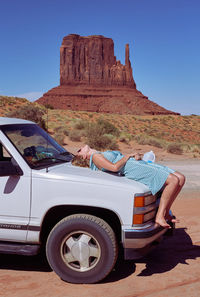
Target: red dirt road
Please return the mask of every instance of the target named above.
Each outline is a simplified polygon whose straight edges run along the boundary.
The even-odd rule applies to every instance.
[[[177,224],[174,236],[166,239],[150,254],[144,259],[137,262],[131,261],[126,261],[119,263],[114,271],[102,282],[98,284],[88,285],[78,285],[66,283],[59,279],[54,272],[51,271],[47,263],[39,256],[33,257],[27,257],[12,255],[0,255],[0,297],[35,297],[39,296],[44,297],[75,297],[79,296],[84,297],[165,297],[200,297],[200,193],[198,185],[191,189],[189,184],[174,204],[173,209],[174,214],[180,219],[180,223]]]

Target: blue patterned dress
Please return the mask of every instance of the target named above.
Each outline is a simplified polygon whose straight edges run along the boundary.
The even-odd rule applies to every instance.
[[[120,173],[126,177],[142,183],[148,186],[151,191],[153,195],[159,191],[162,188],[166,181],[170,173],[174,173],[175,171],[171,169],[166,166],[164,166],[154,163],[149,163],[145,161],[141,160],[137,161],[132,156],[120,170]],[[118,151],[107,151],[103,152],[97,152],[103,154],[104,157],[108,160],[113,163],[115,163],[120,160],[124,156]],[[93,155],[91,155],[90,160],[90,168],[93,170],[99,170],[93,162],[92,159]],[[102,171],[108,171],[103,168]]]

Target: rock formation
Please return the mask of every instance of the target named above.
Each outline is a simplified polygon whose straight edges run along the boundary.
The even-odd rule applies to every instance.
[[[137,88],[133,79],[131,64],[129,58],[129,47],[127,43],[126,50],[125,65],[121,65],[120,61],[116,61],[116,57],[114,55],[114,44],[112,39],[101,36],[95,36],[83,37],[73,34],[64,37],[60,50],[60,85],[79,84],[109,86],[127,86],[133,88]]]
[[[99,35],[84,37],[74,34],[64,37],[60,50],[60,86],[52,89],[43,95],[38,101],[38,103],[51,105],[56,108],[112,113],[153,114],[171,114],[172,112],[165,109],[153,102],[136,89],[136,85],[133,78],[131,65],[129,57],[129,45],[127,44],[125,48],[125,66],[118,61],[114,55],[114,44],[112,39]]]

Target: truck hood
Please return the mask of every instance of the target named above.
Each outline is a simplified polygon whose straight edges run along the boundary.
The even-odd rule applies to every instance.
[[[116,173],[111,173],[99,171],[92,171],[91,169],[82,167],[74,166],[70,163],[66,163],[47,168],[49,169],[47,173],[45,169],[37,170],[33,170],[33,178],[41,178],[59,180],[64,180],[73,182],[93,184],[110,186],[115,187],[125,188],[138,193],[150,192],[149,188],[143,184],[119,175]]]

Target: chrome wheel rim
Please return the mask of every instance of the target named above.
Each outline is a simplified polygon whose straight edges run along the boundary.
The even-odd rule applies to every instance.
[[[92,235],[91,234],[84,231],[75,231],[66,236],[63,240],[61,246],[60,253],[61,251],[61,256],[65,264],[71,269],[76,271],[83,272],[88,271],[94,268],[97,264],[98,263],[101,256],[101,249],[99,244],[96,238]]]

